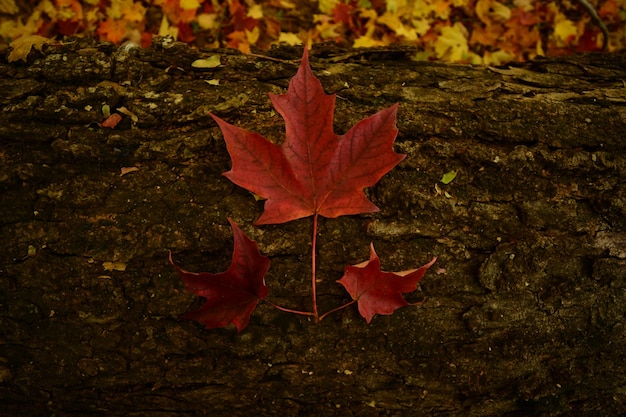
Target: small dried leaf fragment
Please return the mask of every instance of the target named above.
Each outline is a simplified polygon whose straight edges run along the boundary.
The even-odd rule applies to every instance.
[[[103,262],[103,264],[102,265],[105,271],[125,271],[127,266],[127,264],[122,262],[116,262],[106,261],[108,262]]]
[[[139,120],[138,116],[134,113],[130,111],[130,110],[123,106],[118,108],[117,107],[117,111],[129,117],[133,122],[137,123]]]
[[[8,57],[8,62],[13,62],[21,59],[25,62],[27,62],[27,58],[33,47],[38,51],[42,51],[43,45],[51,43],[54,41],[42,36],[36,35],[23,35],[9,44],[12,50]]]
[[[138,167],[122,167],[121,170],[120,176],[123,176],[132,172],[140,171]]]

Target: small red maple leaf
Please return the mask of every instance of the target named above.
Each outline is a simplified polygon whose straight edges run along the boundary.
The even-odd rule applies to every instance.
[[[232,322],[240,333],[248,324],[252,313],[259,301],[266,297],[269,291],[264,281],[264,277],[269,268],[270,262],[268,258],[260,254],[256,242],[248,238],[244,233],[233,221],[229,219],[234,234],[234,250],[231,264],[227,271],[218,274],[189,272],[179,267],[174,263],[170,252],[169,260],[179,273],[187,290],[206,299],[205,304],[200,308],[181,315],[183,319],[195,320],[209,328],[216,328],[225,327]]]
[[[360,314],[369,324],[375,314],[391,315],[397,308],[410,305],[401,294],[415,291],[419,282],[425,274],[426,270],[434,264],[437,258],[433,258],[429,263],[417,269],[394,273],[380,270],[380,261],[371,243],[370,260],[357,265],[346,267],[344,276],[337,282],[344,286],[351,296],[353,300],[357,301]]]
[[[327,95],[309,67],[308,52],[305,48],[301,64],[296,75],[290,82],[288,92],[282,95],[269,94],[271,101],[286,122],[286,139],[281,147],[273,144],[260,135],[232,125],[211,114],[222,130],[232,162],[232,169],[224,174],[232,182],[266,199],[264,212],[255,224],[273,224],[286,222],[316,214],[330,218],[346,215],[373,212],[380,210],[364,194],[363,189],[372,185],[407,156],[393,152],[392,146],[398,131],[395,124],[397,104],[359,122],[343,136],[336,135],[333,130],[333,117],[336,95]]]

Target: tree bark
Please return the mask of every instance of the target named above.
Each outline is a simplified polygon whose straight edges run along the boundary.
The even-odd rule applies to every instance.
[[[231,262],[232,240],[227,218],[235,220],[273,262],[266,280],[272,302],[294,309],[309,309],[311,217],[281,225],[254,227],[264,204],[220,175],[231,167],[221,134],[208,112],[280,143],[285,123],[272,108],[266,93],[283,93],[298,66],[302,48],[280,47],[263,56],[243,55],[231,50],[199,51],[163,38],[147,49],[119,48],[79,38],[30,53],[28,63],[0,61],[0,242],[4,249],[0,255],[0,411],[10,416],[309,416],[580,416],[619,415],[626,412],[626,58],[608,54],[560,57],[497,68],[410,61],[411,50],[399,47],[359,51],[338,50],[329,45],[314,45],[310,64],[328,93],[338,93],[335,129],[342,134],[360,120],[399,101],[397,150],[409,156],[367,193],[381,211],[374,214],[321,220],[318,242],[318,297],[322,313],[350,300],[337,283],[345,266],[366,261],[373,240],[385,270],[400,271],[417,267],[438,256],[410,301],[426,300],[419,306],[406,307],[366,325],[354,306],[331,315],[318,324],[260,303],[248,328],[238,335],[233,328],[207,330],[195,322],[178,320],[179,314],[198,306],[201,300],[187,292],[166,257],[169,248],[178,264],[191,271],[223,272]],[[197,70],[191,63],[219,53],[220,67]],[[101,127],[108,109],[123,116],[116,128]],[[450,170],[458,174],[449,184],[439,181]]]

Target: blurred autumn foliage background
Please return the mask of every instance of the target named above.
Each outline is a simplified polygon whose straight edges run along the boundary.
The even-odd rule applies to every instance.
[[[144,47],[150,45],[153,35],[171,35],[177,39],[201,47],[233,47],[245,52],[267,49],[274,44],[333,41],[345,46],[362,47],[384,46],[392,44],[410,44],[416,47],[415,58],[479,64],[500,64],[512,61],[524,61],[539,55],[561,55],[578,51],[598,51],[602,49],[603,35],[580,2],[587,1],[594,7],[610,32],[608,51],[624,52],[626,43],[626,0],[321,0],[317,1],[297,0],[57,0],[32,1],[0,0],[0,41],[7,43],[21,36],[34,34],[59,39],[64,35],[90,36],[117,44],[132,41]]]

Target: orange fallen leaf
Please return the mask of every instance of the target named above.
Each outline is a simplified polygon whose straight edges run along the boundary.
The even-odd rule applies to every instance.
[[[139,170],[139,168],[137,167],[122,167],[120,176],[123,176],[129,173],[134,172]]]
[[[117,19],[109,18],[106,21],[100,22],[96,31],[102,40],[106,40],[116,44],[119,44],[126,36],[126,21]]]
[[[112,114],[103,121],[101,125],[103,127],[112,129],[116,127],[118,123],[122,120],[122,116],[117,113],[113,113],[115,114]]]

